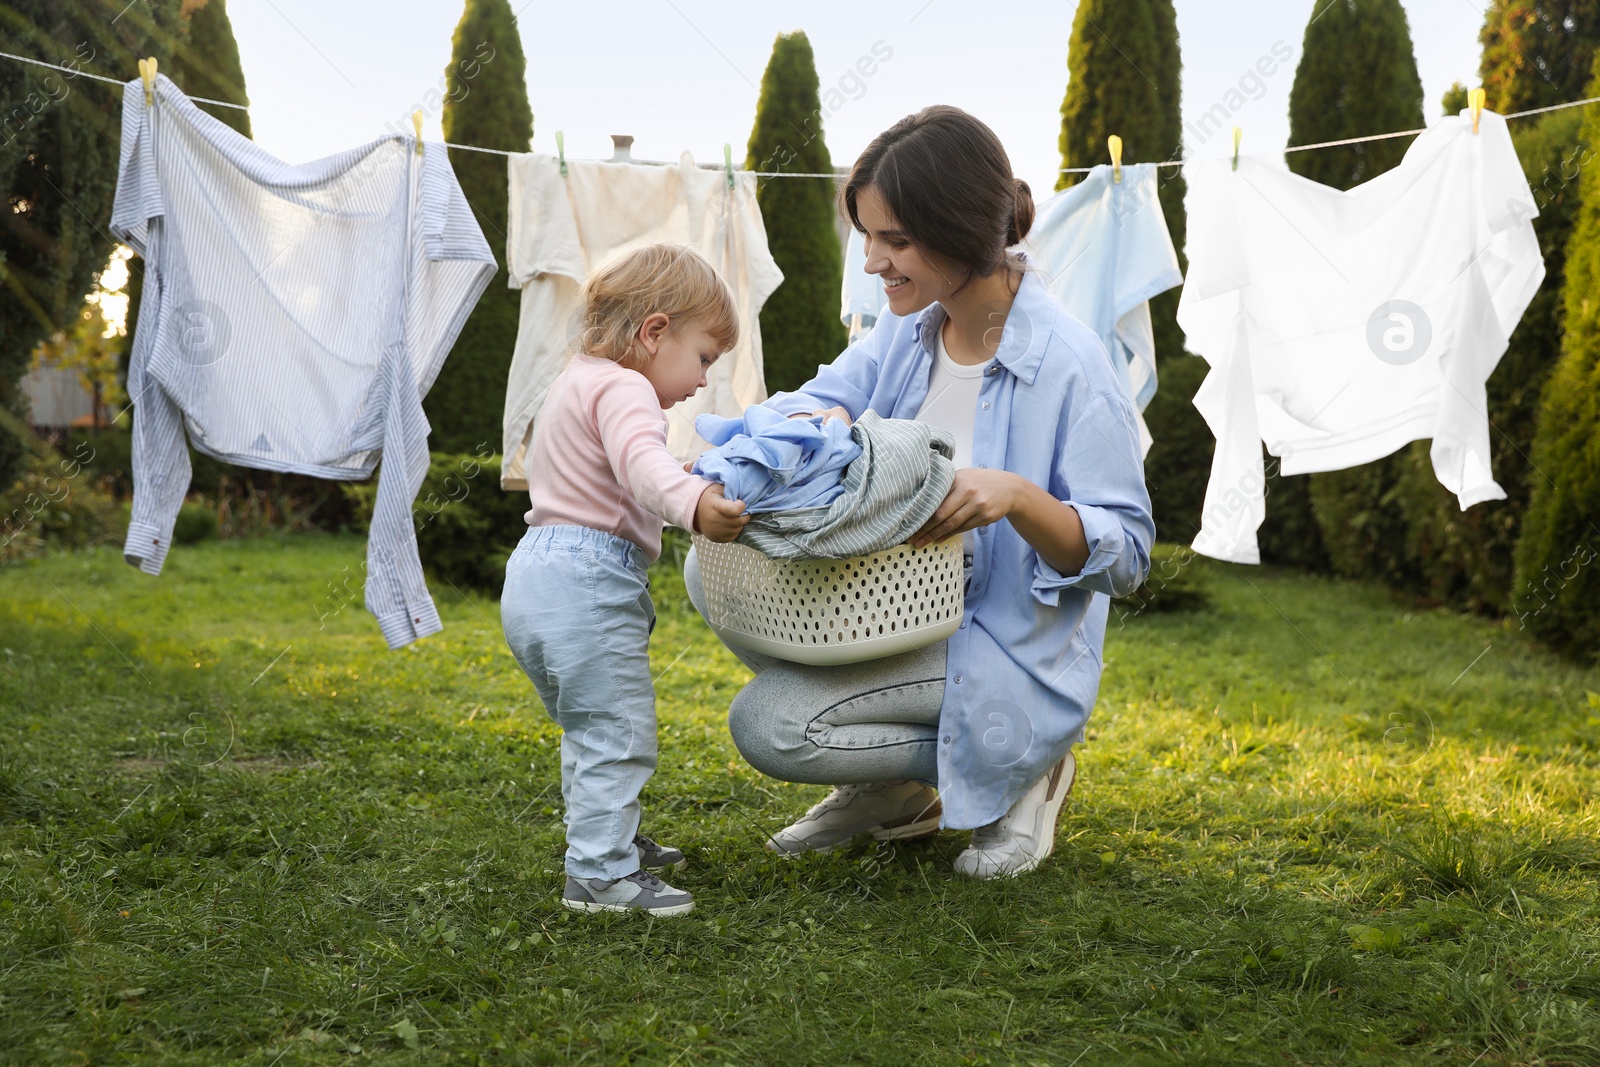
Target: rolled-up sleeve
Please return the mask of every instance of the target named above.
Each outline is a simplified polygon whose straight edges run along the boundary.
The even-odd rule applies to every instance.
[[[1031,592],[1035,599],[1048,606],[1058,606],[1061,590],[1078,587],[1115,597],[1130,594],[1147,576],[1155,531],[1132,406],[1124,396],[1106,393],[1091,400],[1072,418],[1064,420],[1050,492],[1079,514],[1090,555],[1078,574],[1066,576],[1035,553]]]

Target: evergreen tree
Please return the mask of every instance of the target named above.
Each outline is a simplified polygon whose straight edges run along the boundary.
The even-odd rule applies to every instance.
[[[188,95],[243,104],[249,104],[236,40],[226,11],[225,0],[197,0],[198,6],[185,5],[187,39],[179,43],[169,76]],[[136,331],[143,291],[144,265],[142,257],[135,255],[129,260],[128,307],[124,336],[119,351],[119,375],[126,381],[127,365]],[[249,112],[244,109],[197,103],[199,107],[246,137],[253,137]]]
[[[1469,106],[1469,88],[1456,80],[1441,98],[1442,113],[1446,116],[1456,115]]]
[[[8,418],[0,418],[0,486],[9,486],[22,467],[23,443],[11,428],[27,418],[20,382],[36,342],[76,322],[97,272],[105,267],[114,245],[103,229],[109,215],[118,171],[122,89],[73,74],[7,61],[0,63],[0,204],[4,205],[0,237],[0,343],[0,404]],[[154,55],[165,65],[171,60],[179,34],[179,0],[160,0],[130,6],[110,0],[14,0],[0,7],[0,36],[8,50],[88,72],[136,77],[138,58]]]
[[[1483,48],[1480,70],[1482,83],[1487,93],[1487,106],[1502,115],[1582,98],[1596,44],[1600,39],[1600,3],[1595,0],[1491,0],[1479,37]]]
[[[1511,136],[1541,212],[1534,222],[1546,268],[1545,279],[1510,337],[1507,349],[1487,383],[1492,470],[1508,499],[1482,503],[1462,512],[1454,495],[1439,484],[1432,470],[1428,441],[1413,442],[1403,454],[1398,498],[1405,516],[1407,552],[1420,582],[1418,591],[1430,600],[1485,613],[1501,614],[1511,607],[1513,557],[1533,488],[1543,477],[1530,465],[1541,392],[1560,354],[1566,250],[1577,212],[1579,164],[1592,150],[1582,139],[1583,112],[1573,108],[1514,123]]]
[[[242,104],[249,104],[237,43],[226,8],[226,0],[186,0],[185,9],[188,16],[188,40],[179,48],[172,79],[187,95]],[[197,103],[199,107],[246,137],[253,137],[249,114],[247,110]]]
[[[812,377],[820,364],[830,363],[847,344],[847,332],[838,315],[843,266],[842,253],[835,225],[835,183],[826,179],[761,179],[757,193],[772,256],[785,279],[764,305],[760,317],[766,386],[770,392],[793,390]],[[746,170],[828,173],[834,169],[823,135],[819,85],[811,46],[803,31],[778,35],[762,81],[753,129],[747,146]]]
[[[1423,92],[1416,66],[1405,12],[1398,0],[1333,0],[1309,22],[1290,96],[1290,145],[1307,144],[1423,127]],[[1373,576],[1402,585],[1414,580],[1404,549],[1406,526],[1399,500],[1402,457],[1392,455],[1360,467],[1310,476],[1307,495],[1305,477],[1278,478],[1275,502],[1269,502],[1267,524],[1278,526],[1274,536],[1291,544],[1305,543],[1319,531],[1330,562],[1340,574]],[[1390,139],[1287,155],[1290,168],[1296,173],[1338,189],[1349,189],[1394,167],[1401,161],[1412,138]],[[1304,503],[1308,496],[1316,523],[1309,522]]]
[[[1092,166],[1109,161],[1106,139],[1114,133],[1124,139],[1124,163],[1165,161],[1182,157],[1181,58],[1173,0],[1080,0],[1068,49],[1069,84],[1061,108],[1062,122],[1058,142],[1063,168]],[[1214,440],[1191,400],[1208,370],[1204,361],[1185,352],[1176,313],[1180,290],[1171,290],[1150,301],[1160,385],[1145,414],[1155,442],[1144,464],[1157,525],[1163,539],[1186,542],[1197,533]],[[1160,169],[1160,198],[1170,233],[1184,268],[1186,184],[1180,167]],[[1061,174],[1055,187],[1062,190],[1082,179],[1078,174]]]
[[[1575,229],[1567,249],[1563,351],[1543,391],[1532,455],[1531,501],[1517,548],[1513,604],[1522,625],[1555,648],[1589,661],[1600,660],[1600,302],[1594,295],[1600,288],[1600,178],[1591,167],[1581,173]],[[1600,114],[1589,108],[1581,137],[1585,145],[1600,145]],[[1596,58],[1585,96],[1600,95],[1600,56]]]
[[[508,287],[505,259],[507,216],[507,166],[504,157],[478,152],[450,150],[454,171],[497,260],[497,273],[472,312],[424,403],[433,430],[430,445],[435,451],[469,453],[483,445],[498,448],[506,386],[519,323],[520,294]],[[525,83],[525,60],[515,18],[508,0],[468,0],[454,35],[442,116],[445,140],[515,152],[530,150],[533,120]]]

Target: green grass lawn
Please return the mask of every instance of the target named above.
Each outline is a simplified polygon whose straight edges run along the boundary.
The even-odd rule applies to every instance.
[[[1211,610],[1114,620],[1101,695],[1053,860],[1015,883],[971,883],[950,873],[966,833],[784,862],[761,850],[762,833],[799,815],[824,790],[769,781],[743,764],[725,732],[724,710],[748,676],[691,611],[676,570],[655,569],[662,767],[645,793],[646,831],[690,852],[680,883],[700,902],[687,919],[571,915],[561,908],[558,734],[503,645],[494,601],[437,588],[446,631],[392,653],[360,605],[361,540],[311,535],[176,548],[159,580],[134,572],[113,549],[53,556],[0,570],[0,1060],[17,1064],[296,1063],[675,1063],[1600,1063],[1600,674],[1557,663],[1504,625],[1401,607],[1374,588],[1255,568],[1219,568]]]

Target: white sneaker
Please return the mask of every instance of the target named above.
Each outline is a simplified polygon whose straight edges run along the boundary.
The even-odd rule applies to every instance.
[[[860,833],[869,832],[878,841],[902,840],[924,836],[937,831],[942,811],[937,791],[921,782],[902,781],[887,783],[836,786],[826,798],[810,809],[802,819],[772,835],[765,844],[766,849],[792,857],[810,851],[824,852],[844,845]]]
[[[1031,871],[1053,853],[1059,812],[1075,780],[1075,760],[1069,748],[1065,756],[1031,787],[1001,819],[973,831],[970,846],[956,857],[954,868],[957,872],[975,878],[1013,877]]]

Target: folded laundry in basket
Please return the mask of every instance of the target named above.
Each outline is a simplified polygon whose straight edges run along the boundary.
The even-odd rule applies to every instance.
[[[850,428],[840,419],[821,422],[820,418],[788,418],[768,407],[752,405],[741,418],[729,418],[702,413],[695,421],[696,433],[717,447],[700,455],[693,467],[694,474],[722,483],[728,500],[742,500],[751,514],[828,506],[843,492],[842,478],[845,468],[861,454],[862,448],[854,441]]]
[[[825,507],[754,514],[737,540],[774,558],[848,558],[868,555],[904,542],[927,522],[949,491],[954,478],[954,440],[949,432],[915,420],[881,418],[876,412],[867,409],[849,430],[861,454],[846,467],[838,495]]]

